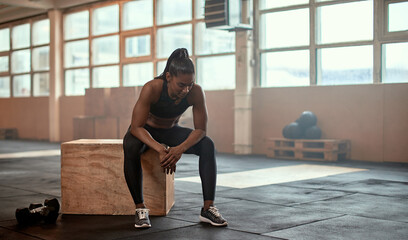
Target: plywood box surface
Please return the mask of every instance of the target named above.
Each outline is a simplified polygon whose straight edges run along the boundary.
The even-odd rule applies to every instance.
[[[129,191],[124,177],[123,166],[123,151],[121,139],[81,139],[69,142],[66,142],[61,145],[61,187],[62,201],[61,212],[64,214],[87,214],[120,215],[133,215],[135,212],[135,206]],[[170,175],[166,175],[162,170],[159,164],[159,158],[155,159],[157,153],[153,150],[149,150],[142,155],[142,162],[144,182],[144,198],[146,206],[150,209],[150,215],[166,215],[170,210],[174,203],[174,174]]]

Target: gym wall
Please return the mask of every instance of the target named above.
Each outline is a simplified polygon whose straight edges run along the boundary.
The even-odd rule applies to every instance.
[[[382,162],[408,162],[408,106],[408,84],[375,84],[344,86],[323,86],[280,88],[254,88],[253,93],[253,152],[257,154],[264,154],[266,150],[265,140],[270,137],[281,137],[283,126],[297,119],[303,110],[309,110],[315,113],[319,119],[317,125],[321,128],[323,133],[322,138],[339,139],[351,139],[351,159],[356,160]]]

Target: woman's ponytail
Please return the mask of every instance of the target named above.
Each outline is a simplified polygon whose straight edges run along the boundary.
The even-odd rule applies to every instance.
[[[179,48],[173,51],[173,52],[168,59],[164,70],[160,75],[155,78],[158,79],[166,79],[166,74],[168,71],[171,75],[176,76],[180,73],[185,74],[195,74],[194,65],[189,56],[188,52],[186,48]]]

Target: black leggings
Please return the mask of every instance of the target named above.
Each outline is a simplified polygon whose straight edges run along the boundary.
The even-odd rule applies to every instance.
[[[141,154],[149,147],[132,135],[129,130],[128,130],[123,140],[124,158],[124,168],[125,178],[135,204],[143,203],[142,182],[142,170],[140,158]],[[190,154],[194,154],[199,156],[199,172],[202,184],[203,196],[204,200],[214,200],[215,196],[216,180],[216,171],[215,149],[213,141],[208,137],[206,136],[192,147],[188,149],[185,153]],[[192,131],[192,129],[181,127],[177,125],[169,129],[154,128],[148,125],[143,126],[157,142],[165,144],[171,147],[177,146],[183,142],[188,137]]]

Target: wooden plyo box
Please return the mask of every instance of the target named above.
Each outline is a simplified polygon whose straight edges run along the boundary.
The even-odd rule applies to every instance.
[[[124,157],[122,143],[122,139],[80,139],[61,144],[61,212],[64,214],[84,214],[107,215],[131,215],[135,214],[135,206],[125,180],[123,168]],[[150,209],[150,215],[155,216],[162,216],[166,215],[174,204],[174,174],[165,174],[160,166],[158,154],[155,150],[149,149],[142,155],[143,181],[143,194],[146,207]]]

